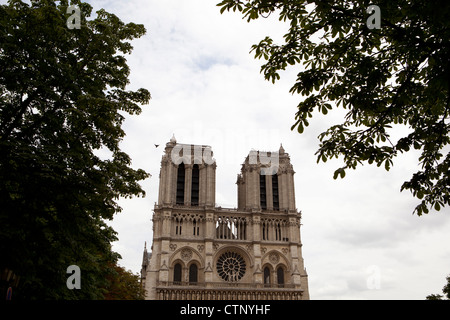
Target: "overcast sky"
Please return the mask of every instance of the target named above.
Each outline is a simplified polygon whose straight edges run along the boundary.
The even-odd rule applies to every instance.
[[[140,271],[144,242],[150,248],[152,240],[151,216],[154,204],[157,200],[160,163],[165,144],[174,134],[179,143],[211,145],[217,163],[216,202],[223,207],[235,207],[237,203],[236,177],[240,170],[240,166],[251,149],[277,151],[281,143],[290,156],[295,172],[296,207],[302,212],[302,229],[303,257],[308,274],[311,299],[424,299],[430,293],[440,293],[450,269],[450,212],[449,208],[420,217],[411,214],[418,201],[408,192],[400,193],[400,187],[417,169],[417,153],[409,153],[397,158],[391,171],[366,165],[354,171],[347,171],[346,179],[332,180],[333,172],[343,164],[338,160],[316,164],[317,135],[342,119],[342,111],[333,112],[326,116],[315,116],[303,135],[290,130],[301,96],[289,94],[289,88],[294,82],[298,67],[287,70],[275,85],[265,80],[259,72],[262,61],[254,60],[250,47],[268,35],[280,40],[287,27],[273,16],[249,24],[237,13],[220,14],[215,1],[207,0],[124,0],[104,1],[90,1],[96,11],[102,7],[127,22],[143,23],[147,30],[147,35],[133,42],[135,51],[127,58],[131,69],[129,89],[146,88],[152,93],[152,99],[139,116],[128,116],[124,126],[127,135],[122,144],[122,149],[132,157],[134,168],[142,168],[153,175],[142,183],[147,197],[120,201],[124,211],[117,215],[111,224],[118,233],[119,241],[114,244],[114,249],[122,255],[121,265],[136,273]]]

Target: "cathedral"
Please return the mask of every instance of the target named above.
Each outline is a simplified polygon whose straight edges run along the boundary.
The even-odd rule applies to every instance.
[[[245,160],[237,177],[237,209],[215,206],[216,163],[210,146],[201,145],[179,144],[174,137],[166,144],[161,163],[158,201],[155,205],[153,217],[153,240],[150,254],[145,247],[141,273],[142,283],[146,291],[146,298],[153,300],[301,300],[309,300],[308,278],[304,265],[300,235],[300,225],[301,213],[295,208],[294,173],[289,156],[281,146],[278,152],[251,151]]]

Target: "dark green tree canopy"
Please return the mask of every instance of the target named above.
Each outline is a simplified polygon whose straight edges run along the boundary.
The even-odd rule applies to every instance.
[[[131,158],[120,149],[119,145],[125,134],[121,127],[125,114],[140,114],[140,104],[147,104],[151,96],[147,90],[126,91],[130,71],[124,56],[132,51],[130,41],[145,34],[145,26],[132,23],[125,24],[116,16],[103,10],[98,11],[95,19],[89,19],[92,9],[91,5],[77,1],[32,0],[30,4],[17,0],[10,0],[7,5],[0,5],[0,240],[1,257],[0,269],[8,268],[21,277],[19,293],[25,298],[101,298],[105,275],[119,256],[111,250],[111,242],[117,239],[115,231],[104,222],[122,209],[116,204],[119,197],[144,196],[144,191],[137,182],[149,176],[144,170],[131,168]],[[82,290],[66,290],[66,268],[72,264],[78,264],[82,273]],[[81,11],[81,29],[68,29],[68,5],[77,5]],[[111,156],[104,159],[99,157],[99,149],[108,151]]]
[[[419,215],[429,212],[430,207],[437,210],[450,203],[449,153],[450,77],[450,3],[444,0],[434,1],[380,0],[375,3],[368,1],[310,1],[225,0],[218,4],[222,13],[227,10],[239,11],[249,21],[277,13],[280,20],[290,23],[282,44],[276,44],[269,36],[252,47],[255,57],[267,60],[260,70],[267,80],[274,82],[280,78],[280,72],[290,66],[300,65],[300,71],[290,93],[305,96],[299,104],[292,128],[302,133],[315,112],[326,114],[333,108],[340,107],[348,111],[342,122],[332,126],[319,135],[318,162],[341,156],[345,165],[334,172],[334,178],[345,176],[345,169],[353,169],[365,162],[390,169],[396,155],[413,149],[420,150],[421,154],[418,160],[420,168],[409,181],[403,183],[401,190],[410,190],[416,198],[423,199],[414,211]],[[380,28],[369,28],[367,22],[375,18],[367,9],[373,3],[380,8]],[[408,134],[395,141],[390,136],[397,126],[407,127]]]

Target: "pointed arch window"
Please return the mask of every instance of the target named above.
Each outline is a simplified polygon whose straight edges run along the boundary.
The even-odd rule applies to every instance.
[[[192,169],[192,177],[191,196],[191,205],[194,206],[198,206],[199,204],[199,168],[198,164],[194,164],[194,165]]]
[[[272,176],[272,185],[273,203],[273,209],[277,211],[279,211],[279,197],[278,180],[278,176],[279,175],[275,174],[273,175]]]
[[[193,234],[194,236],[198,236],[199,234],[199,223],[198,219],[193,218],[195,219],[192,220],[193,230]]]
[[[181,235],[182,233],[182,218],[178,217],[175,220],[175,234],[177,235]]]
[[[179,205],[183,205],[184,203],[185,177],[185,167],[184,163],[180,163],[178,167],[177,174],[177,181],[176,200],[176,204]]]
[[[266,287],[270,287],[270,282],[271,284],[270,277],[270,271],[269,267],[266,266],[264,269],[263,273],[264,277],[264,286]]]
[[[174,284],[181,284],[182,278],[182,267],[180,263],[176,263],[178,264],[175,264],[173,274],[173,280]]]
[[[282,240],[281,237],[281,226],[280,222],[277,222],[275,226],[275,238],[277,241],[281,241]]]
[[[189,270],[189,283],[190,285],[195,284],[197,284],[198,280],[198,268],[196,264],[194,263],[190,265]]]
[[[266,194],[266,177],[265,175],[261,173],[260,176],[260,205],[262,210],[266,210],[267,209]]]
[[[262,240],[269,240],[269,229],[270,225],[268,221],[263,221],[262,226]]]
[[[277,281],[278,287],[284,287],[285,282],[284,277],[284,270],[280,265],[277,269]]]

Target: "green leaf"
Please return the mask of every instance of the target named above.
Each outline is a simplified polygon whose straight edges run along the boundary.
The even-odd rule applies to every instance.
[[[388,158],[385,162],[385,170],[388,171],[390,170],[390,161]]]
[[[333,179],[335,179],[336,180],[339,175],[342,180],[345,176],[345,172],[344,168],[340,168],[338,169],[334,172]]]
[[[300,122],[300,120],[297,120],[294,125],[291,126],[291,131],[295,129],[295,128]]]
[[[334,180],[336,180],[340,172],[339,170],[341,169],[339,169],[335,171],[333,177]]]
[[[434,206],[434,207],[436,211],[440,211],[440,207],[441,208],[439,203],[437,201]]]

